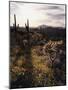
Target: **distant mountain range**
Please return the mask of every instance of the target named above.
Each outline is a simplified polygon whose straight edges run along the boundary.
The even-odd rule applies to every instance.
[[[38,28],[43,28],[43,29],[48,27],[48,26],[43,24],[43,25],[38,26]]]
[[[42,24],[44,25],[39,25],[38,28],[40,29],[43,28],[41,29],[50,28],[60,28],[64,29],[64,27],[55,27],[46,25]]]

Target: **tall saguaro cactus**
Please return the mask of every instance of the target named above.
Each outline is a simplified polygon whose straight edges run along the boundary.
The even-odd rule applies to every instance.
[[[25,26],[28,33],[29,31],[29,20],[27,18],[27,26],[25,23]]]
[[[16,15],[14,13],[14,26],[16,32]]]

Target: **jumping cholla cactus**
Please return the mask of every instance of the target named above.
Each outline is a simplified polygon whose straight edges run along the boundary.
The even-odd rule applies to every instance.
[[[43,53],[44,55],[48,55],[50,59],[50,60],[52,63],[52,67],[53,69],[53,64],[56,58],[57,58],[58,52],[58,46],[62,45],[63,43],[62,39],[61,41],[51,41],[51,40],[45,45],[44,45],[43,49]]]

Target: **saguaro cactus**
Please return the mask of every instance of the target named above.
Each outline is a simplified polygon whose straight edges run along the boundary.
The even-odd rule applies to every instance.
[[[16,15],[14,13],[14,28],[16,32]]]
[[[27,18],[27,26],[25,23],[25,26],[28,33],[29,31],[29,20]]]
[[[28,42],[28,45],[30,45],[30,37],[29,33],[30,35],[29,30],[29,20],[27,18],[27,23],[25,23],[26,34],[26,38]]]

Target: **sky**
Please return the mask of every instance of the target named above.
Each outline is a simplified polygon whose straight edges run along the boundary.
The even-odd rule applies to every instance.
[[[10,2],[10,25],[12,26],[14,23],[14,13],[16,16],[16,20],[18,25],[19,23],[19,26],[25,26],[25,24],[28,18],[29,22],[30,27],[37,27],[41,25],[46,25],[56,27],[65,27],[65,5],[50,4],[42,4],[32,3],[28,3],[14,2]]]

